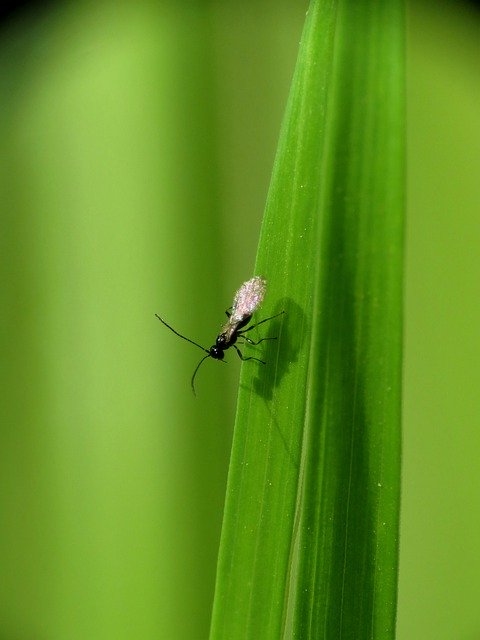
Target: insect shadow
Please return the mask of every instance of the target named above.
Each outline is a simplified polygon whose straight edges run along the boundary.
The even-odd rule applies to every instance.
[[[284,298],[278,301],[273,311],[273,319],[269,326],[267,333],[264,337],[269,338],[277,337],[277,340],[269,340],[265,342],[265,347],[262,357],[270,366],[266,368],[262,367],[257,369],[257,375],[253,380],[253,390],[266,401],[271,401],[275,390],[291,367],[298,360],[298,353],[305,338],[305,331],[292,331],[291,327],[305,326],[306,317],[299,305],[292,298]],[[285,310],[285,322],[281,314]]]
[[[274,397],[276,389],[290,369],[298,361],[298,355],[306,336],[307,319],[301,307],[291,298],[284,298],[278,301],[273,311],[274,315],[281,310],[285,311],[284,320],[281,316],[273,320],[269,326],[266,337],[278,337],[274,340],[265,342],[266,347],[262,353],[262,358],[268,363],[268,367],[257,367],[255,376],[252,383],[252,391],[263,399],[270,415],[271,425],[277,434],[282,447],[290,462],[298,470],[300,466],[301,450],[301,433],[294,434],[291,423],[285,424],[282,416],[277,415],[276,402],[271,402]]]

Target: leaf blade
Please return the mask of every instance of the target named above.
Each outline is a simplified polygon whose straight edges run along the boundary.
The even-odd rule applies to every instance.
[[[266,314],[287,310],[287,318],[270,328],[270,336],[279,335],[278,350],[271,340],[265,356],[270,365],[256,375],[243,367],[220,554],[211,638],[345,637],[392,638],[394,632],[398,525],[403,177],[403,20],[400,0],[393,11],[368,0],[360,3],[313,2],[308,16],[272,178],[256,266],[271,281],[270,296],[278,301]]]

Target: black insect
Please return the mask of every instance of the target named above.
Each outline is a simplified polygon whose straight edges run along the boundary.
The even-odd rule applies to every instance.
[[[253,314],[258,308],[264,299],[266,288],[266,280],[258,275],[241,285],[235,295],[231,311],[225,311],[228,319],[217,338],[214,345],[207,349],[190,339],[180,334],[162,319],[159,315],[155,314],[160,321],[176,335],[195,345],[207,353],[199,362],[192,375],[191,384],[194,395],[196,395],[194,383],[197,372],[204,360],[211,358],[223,361],[225,351],[233,346],[239,356],[243,361],[252,360],[265,364],[265,362],[255,357],[244,357],[235,343],[240,337],[252,345],[257,345],[266,340],[277,338],[273,337],[263,338],[256,342],[252,340],[244,334],[263,323],[283,314],[283,312],[265,319],[245,329],[244,328],[250,321]]]

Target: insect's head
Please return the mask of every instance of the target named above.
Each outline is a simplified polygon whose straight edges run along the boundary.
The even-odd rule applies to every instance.
[[[225,335],[226,334],[222,333],[217,336],[215,343],[208,351],[210,356],[215,359],[219,360],[223,360],[224,356],[224,352],[227,347],[227,340]]]
[[[224,348],[223,346],[218,344],[218,340],[217,343],[211,347],[210,346],[209,353],[210,357],[214,359],[221,360],[223,360],[224,356]]]

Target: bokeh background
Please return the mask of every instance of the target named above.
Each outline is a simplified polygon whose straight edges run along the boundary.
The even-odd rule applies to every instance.
[[[240,363],[231,357],[228,368],[208,361],[198,375],[198,399],[192,397],[188,382],[201,353],[166,330],[153,316],[156,311],[183,333],[210,347],[236,286],[252,275],[259,230],[280,126],[307,4],[268,0],[252,2],[92,2],[25,4],[1,15],[0,32],[0,640],[150,639],[201,640],[207,637]],[[410,2],[407,23],[408,206],[406,256],[406,324],[403,491],[398,640],[480,639],[480,502],[479,321],[480,171],[479,10],[474,3]]]

